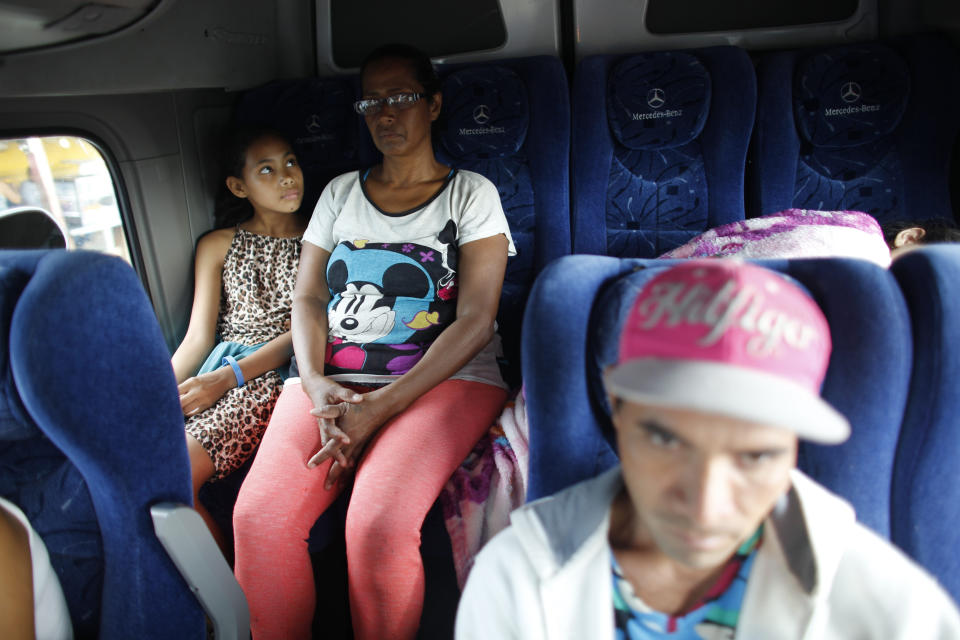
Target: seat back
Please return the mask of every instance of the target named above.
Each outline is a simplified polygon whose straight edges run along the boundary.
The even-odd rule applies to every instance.
[[[439,69],[443,85],[443,105],[434,138],[439,160],[454,167],[480,173],[497,186],[517,252],[508,262],[498,316],[498,321],[508,363],[507,373],[519,374],[519,339],[524,304],[535,277],[551,260],[570,253],[568,166],[570,127],[568,87],[564,70],[559,60],[549,55],[486,64],[452,65]]]
[[[677,51],[649,52],[623,56],[605,55],[584,58],[577,67],[573,90],[572,161],[573,252],[624,257],[652,258],[678,246],[707,229],[744,218],[743,191],[745,157],[754,117],[756,82],[752,64],[746,52],[733,46]]]
[[[51,562],[63,586],[77,637],[203,638],[203,611],[155,536],[149,507],[160,501],[192,502],[189,467],[183,436],[183,423],[168,352],[151,306],[133,270],[120,259],[95,253],[54,251],[0,251],[0,469],[0,495],[21,506],[50,551]]]
[[[239,124],[263,124],[278,130],[290,140],[304,173],[304,196],[301,210],[311,213],[323,189],[334,176],[375,163],[377,155],[363,120],[354,112],[353,105],[359,94],[359,79],[354,75],[325,78],[310,78],[276,81],[246,92],[237,105],[233,119]]]
[[[66,232],[53,216],[44,210],[30,207],[17,207],[0,211],[0,249],[23,249],[66,248]]]
[[[546,270],[531,292],[525,324],[523,369],[530,427],[530,461],[528,499],[543,497],[596,474],[616,464],[615,441],[601,379],[602,370],[615,361],[621,324],[637,294],[645,282],[673,262],[590,256],[573,256],[559,261]],[[853,434],[845,444],[831,447],[801,443],[798,466],[827,487],[848,499],[856,509],[860,520],[885,537],[890,535],[890,488],[896,444],[905,407],[911,360],[909,324],[905,303],[890,273],[872,264],[848,259],[763,261],[759,263],[794,279],[808,290],[824,312],[834,337],[834,348],[821,394],[853,423]]]
[[[886,43],[870,42],[820,49],[779,52],[761,56],[758,66],[759,89],[757,124],[751,155],[751,179],[748,187],[750,215],[763,215],[790,208],[867,211],[881,222],[900,219],[954,218],[950,203],[949,168],[952,152],[960,126],[960,60],[948,41],[934,36],[920,36]]]
[[[956,346],[960,341],[960,247],[941,245],[911,252],[893,263],[891,270],[901,285],[910,312],[914,342],[914,362],[909,397],[897,453],[892,496],[892,540],[937,577],[956,600],[960,602],[960,559],[956,552],[960,544],[960,489],[956,469],[960,454],[960,395],[957,383],[960,378],[960,358]]]

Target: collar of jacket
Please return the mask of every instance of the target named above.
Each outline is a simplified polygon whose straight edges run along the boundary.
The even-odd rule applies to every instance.
[[[794,627],[794,632],[783,637],[814,637],[818,625],[814,612],[826,609],[815,605],[825,603],[855,518],[852,507],[794,469],[791,473],[791,487],[777,503],[765,522],[767,534],[751,573],[738,628],[738,637],[755,637],[751,629],[767,628],[772,616],[780,617],[780,628]],[[510,515],[514,525],[533,530],[534,536],[523,536],[524,547],[551,598],[563,598],[559,585],[566,584],[563,576],[596,572],[609,575],[609,564],[594,561],[599,555],[607,557],[610,503],[624,485],[620,468],[616,467],[591,480],[524,506]],[[604,595],[579,593],[581,598]],[[596,563],[595,568],[583,563]]]

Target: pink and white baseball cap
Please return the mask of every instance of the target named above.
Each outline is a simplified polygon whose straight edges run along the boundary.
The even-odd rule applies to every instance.
[[[791,429],[801,438],[829,445],[845,441],[850,433],[849,421],[819,396],[831,352],[830,328],[818,306],[803,290],[773,272],[732,259],[709,259],[686,262],[653,278],[643,287],[627,318],[621,336],[618,362],[604,375],[607,392],[633,402],[722,414],[751,422]]]

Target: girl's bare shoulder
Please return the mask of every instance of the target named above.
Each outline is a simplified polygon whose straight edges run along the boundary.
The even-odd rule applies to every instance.
[[[236,234],[236,228],[225,228],[212,230],[201,237],[197,244],[196,256],[198,261],[205,261],[212,260],[222,263]]]

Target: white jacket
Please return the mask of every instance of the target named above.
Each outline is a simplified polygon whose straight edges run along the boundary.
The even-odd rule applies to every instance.
[[[852,507],[799,472],[793,471],[791,488],[766,520],[766,533],[750,574],[735,638],[740,639],[881,639],[885,640],[960,639],[960,616],[953,601],[933,579],[896,548],[855,521]],[[607,536],[611,501],[624,484],[618,467],[598,477],[517,509],[511,516],[512,525],[495,537],[478,555],[461,598],[456,625],[456,639],[601,640],[614,639],[610,552]]]

